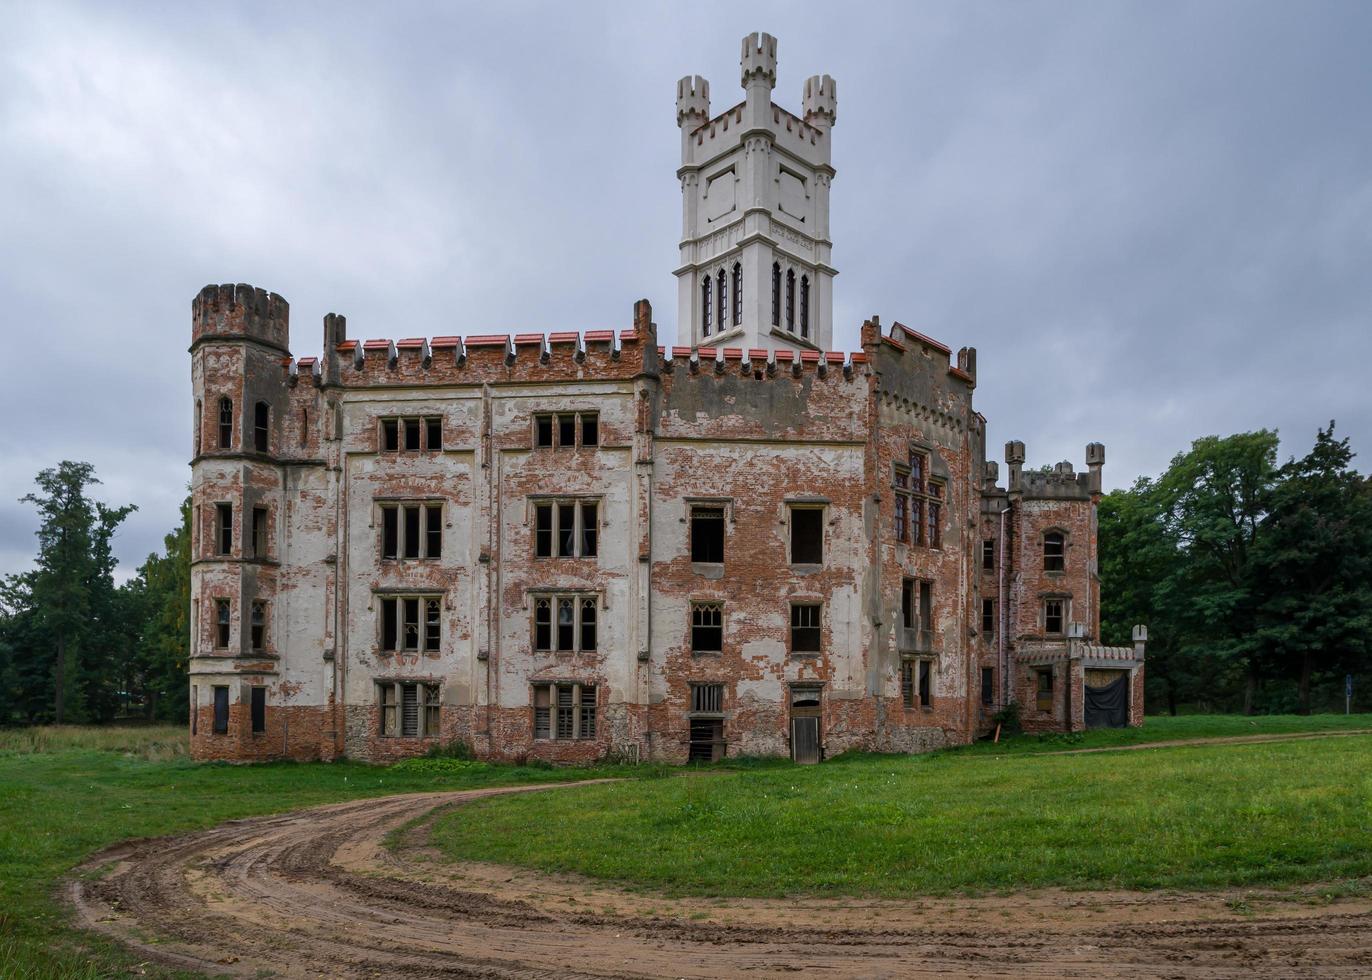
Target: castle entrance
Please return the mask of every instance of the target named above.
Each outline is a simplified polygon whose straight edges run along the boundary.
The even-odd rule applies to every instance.
[[[821,713],[821,689],[817,687],[796,687],[791,689],[790,725],[791,758],[799,764],[810,764],[819,763],[821,756],[820,729]]]

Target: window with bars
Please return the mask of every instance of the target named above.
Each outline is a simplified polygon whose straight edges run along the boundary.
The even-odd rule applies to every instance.
[[[1045,571],[1054,572],[1061,572],[1065,570],[1065,536],[1062,532],[1053,531],[1043,534],[1042,544],[1043,550],[1043,566]]]
[[[413,595],[409,596],[380,596],[380,645],[383,653],[409,652],[435,653],[441,650],[441,595]]]
[[[790,633],[791,653],[796,654],[808,654],[819,653],[821,649],[821,629],[822,605],[814,603],[795,603],[790,608]]]
[[[233,417],[234,413],[232,400],[226,397],[220,399],[218,415],[218,449],[228,449],[232,448]]]
[[[722,713],[723,697],[723,685],[717,683],[691,684],[691,706],[690,710],[694,713]]]
[[[597,694],[595,685],[557,682],[533,684],[534,738],[538,740],[580,740],[595,739],[597,730]]]
[[[268,403],[263,401],[258,401],[254,407],[254,448],[257,452],[264,453],[269,452],[270,414],[270,407]]]
[[[442,418],[437,416],[418,416],[414,417],[390,417],[380,419],[380,444],[382,452],[436,452],[442,450]]]
[[[441,685],[433,682],[405,682],[383,681],[377,683],[377,700],[379,712],[380,735],[391,737],[436,737],[440,735],[441,715]]]
[[[559,413],[538,413],[534,415],[534,447],[539,448],[588,448],[599,446],[599,435],[598,412],[590,411]]]
[[[231,613],[230,600],[226,599],[215,599],[215,646],[219,648],[228,648],[230,641]]]
[[[562,500],[539,500],[534,502],[534,557],[595,557],[598,553],[598,500],[571,498]]]
[[[267,617],[267,603],[262,600],[254,600],[251,605],[250,614],[250,628],[251,650],[260,651],[266,649]]]
[[[572,652],[596,650],[598,640],[598,600],[595,595],[575,594],[541,594],[534,597],[533,633],[534,649],[538,651]]]
[[[690,533],[691,561],[697,563],[718,564],[724,561],[725,510],[722,506],[712,505],[697,505],[690,508]]]
[[[384,502],[379,505],[381,513],[381,534],[380,549],[382,561],[438,559],[442,557],[443,521],[443,506],[441,502]]]
[[[710,602],[692,603],[691,610],[691,652],[717,653],[722,651],[723,617],[723,603]]]
[[[933,548],[941,548],[941,532],[944,492],[944,482],[928,477],[929,463],[927,453],[911,452],[907,463],[895,463],[893,479],[893,505],[894,509],[893,530],[896,540],[904,543]]]
[[[232,503],[219,503],[215,505],[216,511],[216,535],[215,535],[217,554],[222,555],[231,555],[233,548],[234,528]]]
[[[691,684],[690,699],[688,761],[716,761],[724,757],[726,748],[723,731],[723,685],[715,683]]]

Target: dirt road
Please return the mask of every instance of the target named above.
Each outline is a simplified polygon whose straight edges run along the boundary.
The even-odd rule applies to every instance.
[[[92,858],[67,888],[81,924],[117,938],[147,958],[183,968],[243,976],[334,977],[766,977],[808,972],[830,977],[1364,977],[1372,975],[1372,899],[1318,900],[1316,894],[1233,892],[1200,895],[1043,891],[1013,896],[896,901],[668,899],[572,879],[486,865],[441,863],[427,847],[427,823],[404,830],[398,851],[384,847],[385,836],[444,806],[498,793],[542,791],[578,792],[574,784],[415,795],[358,801],[277,816],[234,821],[203,833],[120,845]]]

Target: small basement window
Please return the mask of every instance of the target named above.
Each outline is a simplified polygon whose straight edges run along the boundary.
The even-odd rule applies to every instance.
[[[824,509],[820,507],[792,505],[790,509],[790,563],[795,564],[823,564],[823,525]]]

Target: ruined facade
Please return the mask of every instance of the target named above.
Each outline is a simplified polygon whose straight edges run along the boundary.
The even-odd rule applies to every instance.
[[[194,403],[191,733],[196,758],[392,759],[460,739],[484,757],[584,761],[608,756],[678,760],[786,753],[806,762],[847,750],[917,751],[971,740],[1013,699],[1033,729],[1142,721],[1142,647],[1101,648],[1094,529],[1104,447],[1087,446],[1087,471],[1024,472],[1024,446],[1008,444],[1006,488],[986,459],[984,419],[973,409],[977,352],[950,348],[900,324],[863,323],[859,352],[832,353],[826,146],[837,104],[827,75],[807,82],[804,120],[770,104],[776,41],[757,34],[743,42],[745,103],[712,120],[703,79],[679,84],[685,236],[678,346],[661,345],[648,303],[640,300],[626,330],[355,341],[338,315],[325,316],[322,357],[292,357],[286,301],[248,285],[206,286],[191,304]],[[726,170],[734,181],[735,216],[702,233],[701,181],[719,191]],[[705,332],[705,295],[729,320]],[[810,309],[800,332],[800,277]]]

